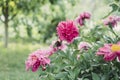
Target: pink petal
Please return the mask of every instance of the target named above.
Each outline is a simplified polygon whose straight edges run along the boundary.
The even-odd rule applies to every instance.
[[[115,59],[116,55],[117,54],[110,52],[112,53],[105,54],[104,56],[104,60],[107,61],[111,61]]]
[[[35,72],[37,71],[40,65],[40,61],[38,60],[32,67],[32,71]]]

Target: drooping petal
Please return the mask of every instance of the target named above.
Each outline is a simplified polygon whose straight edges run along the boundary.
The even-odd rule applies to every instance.
[[[105,54],[104,56],[104,60],[107,61],[111,61],[115,59],[116,58],[116,54],[111,52],[112,53]]]

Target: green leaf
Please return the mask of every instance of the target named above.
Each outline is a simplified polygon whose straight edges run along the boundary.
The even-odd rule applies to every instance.
[[[84,78],[86,79],[82,79],[85,80],[90,80],[88,78]]]
[[[76,79],[75,78],[75,73],[76,72],[72,71],[67,72],[69,73],[68,77],[72,80]]]
[[[118,12],[120,12],[120,8],[119,6]]]
[[[120,0],[114,0],[115,2],[119,2]]]
[[[113,3],[109,5],[112,7],[112,12],[113,12],[117,10],[119,6],[117,4]]]
[[[92,73],[92,79],[95,80],[100,80],[100,78],[96,73]]]
[[[108,80],[108,77],[110,76],[104,75],[101,77],[101,80]]]
[[[61,72],[57,74],[56,74],[55,78],[58,79],[64,78],[67,74],[67,72]]]

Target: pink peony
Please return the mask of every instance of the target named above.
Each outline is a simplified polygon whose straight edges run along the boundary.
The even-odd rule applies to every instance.
[[[41,51],[43,50],[38,50],[36,51],[29,55],[29,56],[26,62],[25,61],[26,65],[26,70],[29,70],[31,68],[33,72],[37,71],[40,66],[42,66],[42,68],[46,68],[44,67],[48,64],[50,64],[50,59],[48,58],[49,56],[48,51],[43,51],[45,50]]]
[[[104,20],[104,24],[107,25],[111,25],[113,27],[117,26],[117,22],[120,21],[120,17],[118,16],[109,16],[108,18]]]
[[[91,14],[87,12],[84,12],[80,14],[81,15],[76,18],[76,22],[81,26],[85,25],[84,24],[85,19],[90,19],[91,15]]]
[[[63,21],[58,24],[57,29],[57,33],[60,39],[60,40],[64,40],[68,42],[69,43],[73,42],[74,38],[78,36],[79,35],[79,31],[78,27],[73,23],[75,22],[68,20],[70,21]]]
[[[81,50],[88,50],[90,46],[91,48],[91,45],[87,42],[80,42],[78,46],[78,49]]]
[[[111,61],[115,59],[117,57],[120,62],[120,42],[116,44],[105,44],[103,47],[99,48],[99,49],[96,54],[99,55],[104,55],[104,60],[107,61]]]

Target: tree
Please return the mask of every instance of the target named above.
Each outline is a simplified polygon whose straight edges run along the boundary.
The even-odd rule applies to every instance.
[[[5,32],[4,42],[5,40],[4,45],[7,49],[8,44],[8,40],[9,32],[8,34],[9,30],[8,30],[10,26],[9,27],[9,22],[12,21],[13,21],[13,20],[19,13],[22,14],[28,14],[32,12],[34,12],[34,10],[39,8],[38,5],[42,4],[47,0],[0,0],[0,19],[3,24],[4,24]]]

